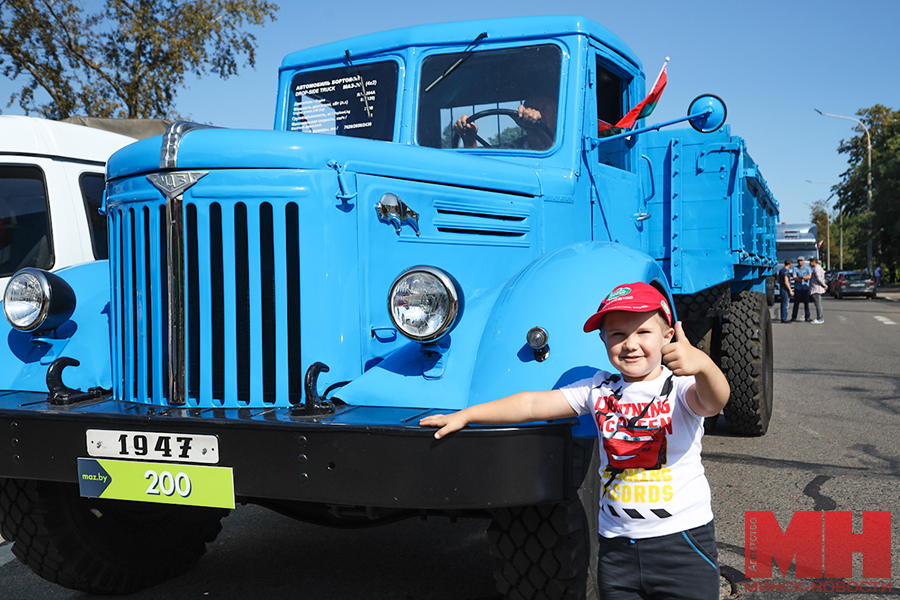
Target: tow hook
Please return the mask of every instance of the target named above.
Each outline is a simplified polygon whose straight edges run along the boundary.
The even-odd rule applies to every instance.
[[[92,387],[86,392],[68,388],[62,381],[62,370],[69,366],[80,366],[80,361],[70,357],[60,357],[53,362],[48,369],[46,377],[46,383],[49,391],[48,398],[49,405],[65,406],[92,399],[100,398],[111,391],[100,387]]]
[[[327,414],[331,414],[335,412],[334,403],[317,393],[317,381],[321,372],[329,372],[329,367],[321,362],[315,362],[309,368],[306,373],[304,386],[305,390],[305,401],[302,405],[295,403],[290,412],[291,416],[311,416]]]

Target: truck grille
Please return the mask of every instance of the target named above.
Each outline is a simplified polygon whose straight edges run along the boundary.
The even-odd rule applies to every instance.
[[[303,390],[300,362],[300,317],[299,208],[297,204],[244,201],[229,203],[191,201],[186,198],[183,205],[184,228],[183,281],[167,281],[167,217],[165,204],[159,201],[122,204],[109,208],[110,253],[114,294],[111,319],[115,341],[113,376],[116,398],[162,406],[173,404],[189,407],[221,407],[228,408],[285,406],[300,400]],[[173,341],[184,346],[185,398],[172,398],[169,347],[170,334]],[[169,306],[169,285],[184,286],[183,306]],[[170,311],[182,318],[170,318]],[[170,333],[170,322],[177,325]]]

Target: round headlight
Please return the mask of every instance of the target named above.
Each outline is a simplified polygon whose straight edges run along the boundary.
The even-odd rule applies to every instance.
[[[4,295],[3,307],[7,319],[14,329],[26,332],[56,328],[71,317],[75,307],[75,296],[70,286],[61,278],[48,272],[33,268],[26,268],[19,271],[9,280]]]
[[[389,295],[389,312],[393,323],[403,335],[418,342],[429,342],[440,338],[452,328],[458,315],[459,305],[459,293],[456,283],[450,275],[440,269],[428,266],[417,266],[406,270],[398,277],[392,286]]]

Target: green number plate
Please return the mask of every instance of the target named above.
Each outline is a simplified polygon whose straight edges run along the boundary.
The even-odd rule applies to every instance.
[[[234,509],[233,470],[229,467],[218,467],[183,464],[123,461],[86,458],[78,458],[80,495],[86,497]]]

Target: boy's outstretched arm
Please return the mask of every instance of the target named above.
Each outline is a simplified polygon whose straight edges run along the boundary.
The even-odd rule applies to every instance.
[[[730,387],[723,373],[708,355],[691,345],[683,331],[682,323],[678,320],[675,324],[676,340],[662,347],[663,363],[677,376],[695,376],[696,384],[689,389],[686,398],[689,406],[697,415],[705,417],[718,415],[728,401],[730,394]]]
[[[488,403],[471,406],[455,413],[440,415],[431,415],[420,420],[420,426],[440,427],[433,436],[437,439],[463,428],[469,424],[510,424],[564,418],[577,416],[560,390],[528,392],[517,393]]]

